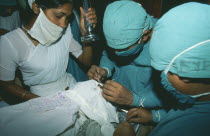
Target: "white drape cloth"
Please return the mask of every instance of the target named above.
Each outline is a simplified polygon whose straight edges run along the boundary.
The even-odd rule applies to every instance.
[[[61,78],[54,82],[46,84],[39,85],[33,86],[30,87],[31,92],[40,96],[47,96],[53,94],[54,94],[59,91],[64,91],[68,86],[68,88],[72,88],[75,85],[76,81],[74,77],[70,74],[69,73],[65,73]]]
[[[105,136],[109,136],[113,135],[114,129],[110,122],[119,123],[115,107],[104,99],[101,94],[101,90],[97,82],[93,80],[88,81],[82,82],[77,83],[71,90],[66,91],[62,91],[50,96],[37,98],[17,105],[5,107],[0,109],[0,130],[1,134],[6,135],[12,134],[19,135],[28,135],[33,136],[37,135],[44,136],[53,136],[59,134],[66,129],[66,131],[60,135],[67,136],[73,136],[77,134],[80,127],[87,119],[95,120],[99,125],[96,124],[98,129],[94,129],[94,125],[88,132],[87,136],[93,136],[99,132],[96,131],[101,131],[100,134]]]
[[[109,136],[113,135],[114,129],[114,128],[111,124],[111,122],[118,123],[119,121],[117,116],[116,109],[113,105],[104,99],[101,94],[102,90],[98,86],[98,82],[97,82],[93,80],[88,80],[90,81],[81,82],[77,83],[73,89],[68,91],[67,96],[71,99],[75,101],[80,107],[80,111],[84,114],[78,114],[83,117],[80,118],[84,118],[84,115],[88,118],[96,121],[101,127],[101,133],[105,136]],[[73,130],[76,128],[72,128],[74,129],[71,129],[64,134],[64,136],[70,135],[74,135],[77,130]],[[78,126],[77,124],[81,124],[80,125],[84,123],[84,119],[77,119],[76,123],[74,123]],[[92,132],[91,134],[87,134],[90,136],[94,135],[93,134]],[[99,130],[94,130],[97,131]]]

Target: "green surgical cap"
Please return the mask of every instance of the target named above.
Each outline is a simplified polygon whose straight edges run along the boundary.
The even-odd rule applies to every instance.
[[[210,5],[203,4],[194,2],[190,2],[176,7],[172,9],[163,16],[156,24],[153,35],[151,41],[150,48],[150,52],[152,60],[151,63],[154,68],[161,71],[165,70],[174,57],[182,52],[187,51],[175,59],[170,68],[169,71],[178,75],[182,77],[195,78],[210,78],[210,40],[210,23]],[[204,41],[208,41],[198,46],[191,49],[190,48],[199,43]],[[190,49],[188,51],[185,49]]]
[[[0,0],[0,5],[3,6],[16,6],[17,2],[16,4],[16,0]]]
[[[125,1],[117,1],[112,3],[108,5],[105,11],[103,23],[103,29],[104,33],[108,46],[115,49],[123,49],[128,47],[135,43],[139,40],[142,35],[143,31],[150,29],[153,27],[153,23],[152,19],[146,12],[141,5],[133,1],[123,0]]]

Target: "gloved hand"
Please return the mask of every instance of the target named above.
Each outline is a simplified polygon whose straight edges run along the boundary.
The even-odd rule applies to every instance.
[[[151,123],[152,121],[152,112],[149,111],[141,107],[137,107],[139,108],[134,108],[128,111],[127,116],[127,121],[131,123],[145,123],[143,124]]]
[[[120,84],[112,80],[107,80],[103,86],[100,88],[103,90],[102,95],[104,98],[108,100],[117,104],[124,105],[131,105],[133,102],[133,95],[127,88]]]
[[[92,65],[87,74],[89,78],[89,79],[93,79],[99,81],[103,81],[104,79],[107,75],[108,74],[106,69],[99,67],[95,65]]]

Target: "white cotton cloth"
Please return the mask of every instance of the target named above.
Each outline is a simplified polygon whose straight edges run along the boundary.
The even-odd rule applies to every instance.
[[[81,55],[82,49],[78,42],[74,40],[71,32],[70,25],[66,28],[66,31],[59,41],[49,47],[43,46],[39,43],[36,47],[23,31],[19,28],[1,37],[0,42],[0,80],[6,81],[14,79],[15,75],[15,71],[18,67],[22,73],[24,84],[29,86],[33,86],[46,84],[50,83],[55,82],[65,75],[69,57],[69,52],[73,54],[77,59]]]
[[[0,108],[2,108],[10,105],[4,101],[0,101]]]
[[[82,82],[77,83],[71,90],[59,92],[53,95],[45,97],[41,97],[34,99],[28,101],[17,105],[0,108],[0,131],[2,135],[11,135],[46,136],[54,136],[60,134],[63,136],[75,136],[80,128],[87,119],[91,119],[96,121],[96,127],[102,129],[95,129],[95,124],[91,127],[87,128],[87,136],[94,136],[94,134],[101,134],[105,136],[109,136],[113,135],[114,129],[111,123],[119,123],[115,107],[110,103],[103,98],[101,94],[101,90],[97,82],[93,80]]]
[[[21,23],[19,13],[18,11],[14,11],[11,16],[7,16],[7,17],[0,16],[0,28],[3,29],[10,31],[11,31],[21,26]]]
[[[57,135],[61,133],[75,122],[79,108],[79,107],[76,103],[71,100],[61,92],[58,93],[47,97],[41,97],[34,99],[28,101],[17,105],[9,106],[0,109],[0,134],[3,136],[53,136]]]
[[[114,128],[110,122],[119,123],[118,116],[117,118],[116,108],[110,103],[103,98],[101,94],[102,91],[95,80],[88,80],[90,81],[81,82],[77,83],[73,89],[68,91],[66,94],[69,98],[77,103],[80,107],[80,112],[84,113],[83,114],[79,114],[80,116],[84,116],[84,115],[90,119],[95,120],[101,127],[101,133],[105,136],[109,136],[113,135],[114,129]],[[75,132],[70,129],[65,135],[70,135],[75,134]],[[76,123],[82,124],[80,120],[81,119],[77,119]],[[91,136],[91,134],[87,134],[89,135]],[[81,121],[84,122],[84,120]],[[94,130],[97,131],[99,130]]]
[[[47,96],[52,94],[56,94],[55,93],[60,91],[64,91],[67,87],[70,88],[74,87],[74,85],[75,85],[77,81],[75,79],[71,74],[67,73],[66,72],[63,76],[56,81],[51,83],[41,85],[31,86],[30,89],[31,92],[39,96]]]

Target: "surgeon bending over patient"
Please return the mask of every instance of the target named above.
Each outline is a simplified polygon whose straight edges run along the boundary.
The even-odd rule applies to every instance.
[[[146,13],[143,7],[139,4],[133,1],[117,1],[110,4],[106,9],[104,16],[103,28],[106,40],[108,45],[107,50],[104,51],[102,57],[100,61],[100,67],[93,65],[88,73],[89,78],[102,81],[104,78],[106,80],[102,88],[103,91],[102,94],[104,98],[120,106],[125,105],[130,107],[137,106],[152,108],[161,106],[161,102],[158,97],[155,91],[152,78],[153,70],[151,66],[151,60],[149,52],[150,42],[150,38],[152,34],[153,27],[155,23],[152,17]],[[110,80],[106,79],[112,78]]]
[[[187,136],[209,136],[210,116],[210,43],[210,23],[207,21],[210,20],[210,5],[192,2],[181,5],[172,9],[163,16],[156,24],[151,42],[150,51],[152,59],[152,65],[156,70],[161,71],[161,82],[165,90],[161,99],[167,99],[167,103],[174,101],[169,112],[160,115],[160,120],[154,130],[150,134],[150,136],[178,136],[182,135]],[[154,117],[151,112],[141,107],[132,109],[127,113],[127,119],[129,122],[144,123],[144,124],[153,122]],[[123,136],[122,131],[126,131],[129,136],[135,135],[129,124],[122,124],[115,132],[116,136],[119,135]]]

